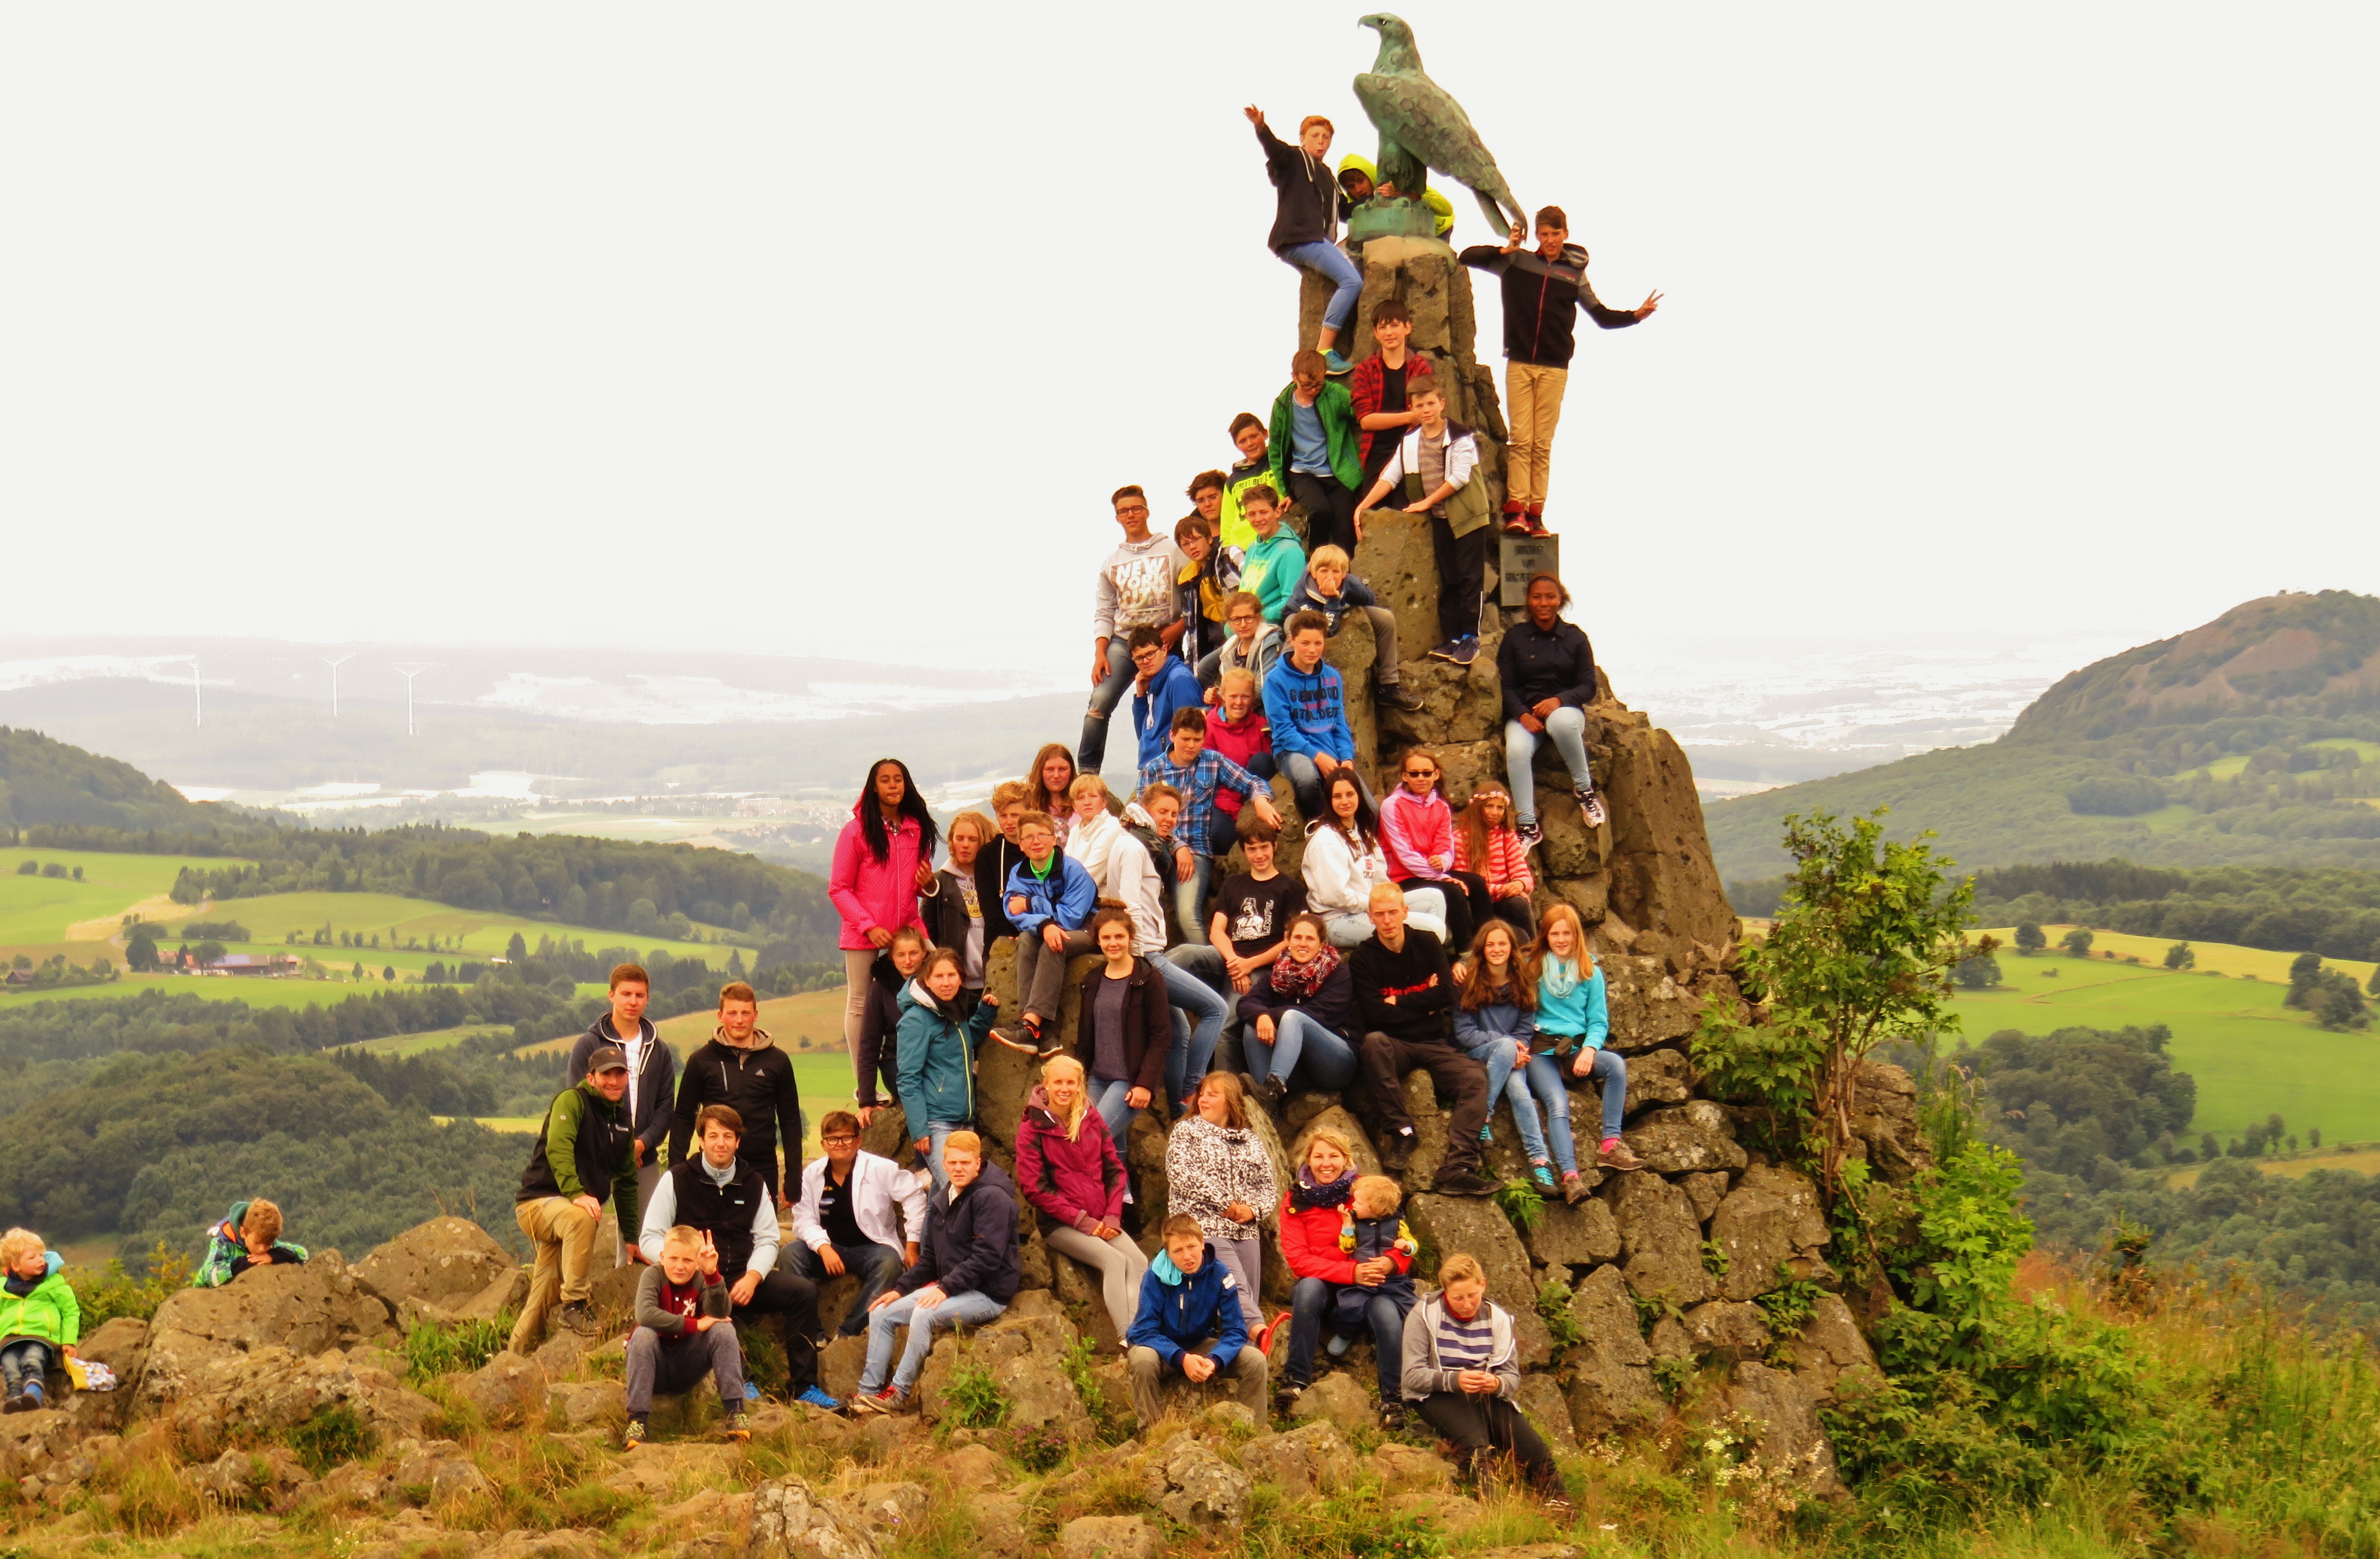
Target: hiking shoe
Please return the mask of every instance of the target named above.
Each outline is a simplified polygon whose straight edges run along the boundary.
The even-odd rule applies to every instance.
[[[1584,1202],[1590,1194],[1583,1177],[1575,1170],[1563,1175],[1561,1185],[1561,1195],[1566,1204],[1574,1206]]]
[[[595,1313],[591,1303],[583,1300],[565,1304],[557,1313],[555,1323],[559,1327],[585,1334],[594,1332],[597,1328]]]
[[[634,1450],[646,1442],[649,1432],[647,1417],[643,1415],[633,1415],[628,1418],[623,1435],[623,1449]]]
[[[1622,1141],[1615,1140],[1609,1144],[1598,1150],[1597,1166],[1619,1171],[1636,1171],[1645,1167],[1645,1164]]]
[[[1453,662],[1457,661],[1462,641],[1458,638],[1448,640],[1431,648],[1427,653],[1428,658]]]
[[[1432,1191],[1436,1194],[1451,1196],[1485,1197],[1492,1194],[1500,1188],[1498,1183],[1469,1170],[1440,1174],[1432,1185]]]
[[[1285,1100],[1289,1092],[1288,1084],[1283,1077],[1276,1073],[1268,1076],[1257,1088],[1255,1095],[1277,1111]]]
[[[735,1442],[748,1442],[751,1438],[750,1418],[740,1405],[725,1414],[716,1432],[723,1439]]]
[[[1038,1056],[1041,1053],[1042,1040],[1038,1026],[1021,1018],[1016,1022],[994,1026],[990,1036],[1011,1048],[1025,1054]]]
[[[1384,1432],[1396,1433],[1402,1432],[1411,1426],[1411,1413],[1402,1401],[1392,1401],[1383,1404],[1379,1411],[1380,1425]]]
[[[825,1393],[818,1384],[813,1384],[803,1390],[794,1400],[797,1403],[831,1412],[841,1412],[844,1403]]]
[[[1542,843],[1544,836],[1542,827],[1533,818],[1524,818],[1515,825],[1515,833],[1523,845],[1524,852],[1535,848]]]
[[[1506,535],[1525,538],[1533,534],[1525,516],[1516,512],[1505,514],[1503,520],[1503,530]]]
[[[1531,1178],[1540,1197],[1549,1199],[1557,1194],[1557,1185],[1550,1165],[1539,1163],[1531,1165]]]
[[[1460,666],[1468,667],[1475,662],[1480,653],[1480,647],[1476,634],[1466,634],[1454,643],[1453,653],[1446,658]]]
[[[1302,1384],[1285,1383],[1276,1390],[1274,1396],[1274,1410],[1277,1417],[1285,1419],[1289,1418],[1305,1388]]]
[[[1603,827],[1608,818],[1608,809],[1598,792],[1590,786],[1578,789],[1573,792],[1581,806],[1585,826],[1591,828]]]
[[[1328,377],[1342,377],[1351,372],[1354,365],[1334,347],[1323,353],[1326,368]]]
[[[1382,699],[1394,707],[1406,712],[1415,712],[1423,708],[1425,702],[1419,694],[1400,682],[1382,685],[1379,691]]]
[[[1326,1351],[1331,1359],[1343,1358],[1351,1349],[1355,1339],[1352,1335],[1334,1332],[1326,1342]]]
[[[1409,1165],[1415,1148],[1415,1133],[1409,1131],[1391,1131],[1380,1146],[1378,1155],[1384,1171],[1392,1175],[1402,1173]]]
[[[44,1385],[39,1379],[27,1382],[20,1394],[20,1410],[29,1412],[42,1410],[46,1407],[46,1396]]]
[[[905,1404],[905,1396],[897,1388],[889,1385],[874,1393],[857,1393],[852,1400],[852,1408],[858,1410],[888,1415],[897,1412]]]

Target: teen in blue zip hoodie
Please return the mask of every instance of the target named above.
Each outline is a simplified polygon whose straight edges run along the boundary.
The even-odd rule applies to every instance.
[[[1208,1243],[1197,1221],[1188,1214],[1174,1214],[1161,1226],[1165,1247],[1143,1278],[1138,1311],[1127,1333],[1129,1387],[1142,1426],[1153,1425],[1162,1414],[1158,1389],[1169,1370],[1197,1384],[1227,1372],[1232,1379],[1236,1398],[1264,1423],[1267,1417],[1268,1368],[1262,1347],[1250,1347],[1233,1275]]]
[[[1319,611],[1302,610],[1292,615],[1286,626],[1287,648],[1264,676],[1262,695],[1279,771],[1292,781],[1301,818],[1309,822],[1323,816],[1323,780],[1339,766],[1353,763],[1356,750],[1344,708],[1344,684],[1339,671],[1325,661],[1329,623]]]
[[[1046,1056],[1056,1049],[1056,1026],[1066,964],[1071,956],[1093,950],[1096,942],[1085,928],[1097,906],[1097,885],[1082,865],[1058,850],[1055,822],[1045,813],[1027,811],[1018,821],[1017,837],[1026,857],[1011,868],[1002,894],[1003,910],[1017,937],[1017,977],[1021,1009],[1016,1024],[993,1029],[993,1036],[1013,1048]]]

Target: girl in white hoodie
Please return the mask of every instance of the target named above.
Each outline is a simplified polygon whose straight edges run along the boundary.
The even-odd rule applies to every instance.
[[[1325,816],[1308,826],[1302,867],[1309,910],[1323,916],[1333,946],[1354,949],[1374,935],[1369,912],[1372,888],[1390,880],[1389,865],[1380,843],[1377,817],[1350,767],[1342,766],[1324,783]],[[1444,896],[1437,888],[1419,887],[1406,891],[1407,924],[1429,931],[1443,942],[1447,936]]]
[[[1099,775],[1085,775],[1074,781],[1070,792],[1075,816],[1063,852],[1084,868],[1096,886],[1100,900],[1119,902],[1131,913],[1135,931],[1133,952],[1154,960],[1164,952],[1167,937],[1160,882],[1146,849],[1110,811],[1111,793]]]

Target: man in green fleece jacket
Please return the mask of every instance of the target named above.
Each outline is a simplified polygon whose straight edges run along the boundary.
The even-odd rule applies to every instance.
[[[516,1195],[516,1220],[538,1251],[531,1288],[509,1343],[512,1351],[526,1356],[537,1347],[548,1312],[560,1299],[560,1325],[589,1334],[594,1329],[589,1268],[603,1201],[613,1198],[621,1237],[633,1250],[639,1233],[634,1134],[623,1101],[628,1090],[627,1058],[619,1045],[598,1046],[589,1057],[587,1076],[551,1103]]]

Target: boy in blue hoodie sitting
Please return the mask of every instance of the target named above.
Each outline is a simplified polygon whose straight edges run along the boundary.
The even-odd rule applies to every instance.
[[[1372,626],[1376,642],[1375,669],[1376,696],[1409,712],[1422,707],[1421,697],[1402,686],[1396,621],[1392,611],[1381,605],[1362,579],[1350,575],[1350,557],[1341,547],[1327,544],[1316,550],[1289,602],[1290,611],[1318,611],[1326,619],[1326,635],[1334,638],[1349,611],[1362,610]]]
[[[1098,905],[1097,885],[1082,865],[1058,850],[1054,823],[1047,813],[1027,810],[1018,821],[1017,835],[1026,858],[1011,869],[1004,892],[1004,910],[1017,937],[1017,988],[1021,994],[1019,1021],[992,1030],[992,1037],[1013,1048],[1045,1057],[1058,1051],[1057,1023],[1067,961],[1075,955],[1094,950],[1097,942],[1086,927]]]
[[[273,1264],[303,1265],[309,1257],[305,1247],[282,1240],[283,1215],[275,1203],[261,1198],[234,1203],[224,1220],[210,1230],[206,1252],[192,1278],[193,1287],[222,1287],[253,1267]]]
[[[1158,1393],[1165,1371],[1175,1370],[1193,1384],[1204,1384],[1227,1372],[1235,1383],[1236,1398],[1263,1422],[1267,1420],[1268,1364],[1261,1351],[1249,1346],[1234,1278],[1210,1248],[1195,1216],[1174,1213],[1161,1227],[1165,1252],[1155,1260],[1143,1278],[1138,1311],[1126,1335],[1130,1393],[1144,1429],[1162,1416]]]
[[[1343,682],[1338,671],[1325,662],[1329,621],[1318,611],[1308,610],[1296,612],[1286,624],[1287,650],[1267,672],[1261,690],[1279,772],[1292,782],[1301,818],[1309,824],[1322,816],[1323,781],[1342,766],[1352,767],[1356,749],[1345,714]],[[1372,794],[1359,773],[1356,781],[1367,799]]]

